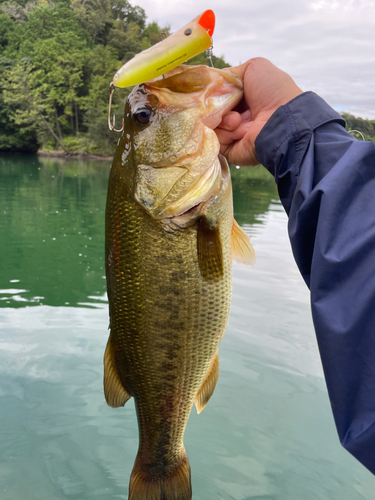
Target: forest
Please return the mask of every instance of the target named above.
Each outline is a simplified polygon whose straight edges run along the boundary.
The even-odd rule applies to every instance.
[[[137,53],[158,42],[162,33],[170,34],[170,26],[159,26],[155,21],[148,22],[144,8],[132,5],[126,0],[8,0],[0,0],[0,151],[47,152],[59,151],[70,154],[112,155],[119,136],[108,129],[107,120],[109,85],[116,71]],[[348,129],[360,130],[367,139],[375,140],[375,120],[366,120],[345,114]],[[124,101],[130,89],[121,89],[116,92],[112,110],[119,116],[123,113]],[[206,54],[202,53],[189,61],[190,64],[209,64]],[[214,66],[220,68],[229,66],[222,57],[213,56]]]
[[[66,153],[104,155],[113,153],[119,135],[109,131],[107,124],[109,85],[116,71],[137,53],[160,41],[161,33],[170,34],[170,26],[160,26],[155,22],[148,22],[145,10],[124,0],[20,0],[8,1],[0,0],[0,151],[36,152],[40,150],[47,152],[58,150]],[[125,99],[130,89],[121,89],[116,92],[112,110],[120,117],[123,112]],[[204,52],[190,60],[189,64],[209,64]],[[229,66],[222,58],[213,56],[215,68]]]

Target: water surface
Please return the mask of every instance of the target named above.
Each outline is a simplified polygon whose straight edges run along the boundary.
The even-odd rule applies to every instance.
[[[124,408],[112,409],[105,404],[102,387],[102,359],[108,335],[108,314],[104,274],[104,209],[110,164],[106,162],[67,161],[18,156],[6,156],[0,159],[0,499],[5,500],[37,499],[42,500],[84,500],[127,499],[128,482],[137,449],[138,435],[133,401],[129,401]],[[221,373],[215,393],[205,410],[198,417],[193,409],[187,428],[185,442],[192,469],[193,499],[198,500],[373,500],[375,488],[375,478],[339,445],[330,409],[309,310],[309,294],[294,264],[286,231],[287,219],[278,198],[273,179],[264,170],[242,169],[233,173],[235,217],[250,235],[257,254],[257,265],[250,270],[234,264],[234,290],[229,326],[220,349]]]

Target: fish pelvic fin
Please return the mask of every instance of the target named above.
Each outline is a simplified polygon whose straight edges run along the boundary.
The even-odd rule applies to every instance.
[[[137,456],[130,479],[129,490],[129,500],[191,500],[192,496],[190,467],[187,455],[183,447],[181,460],[176,466],[165,471],[151,471],[147,465],[143,464],[140,455]]]
[[[232,257],[236,262],[245,266],[250,267],[254,265],[256,260],[255,256],[255,252],[250,242],[250,238],[233,218],[233,222],[231,236],[231,249]]]
[[[104,392],[107,403],[110,407],[116,408],[124,405],[131,397],[122,384],[119,377],[114,358],[111,342],[111,337],[109,337],[104,356]]]
[[[212,361],[208,371],[205,379],[198,392],[195,400],[195,404],[198,414],[204,409],[211,397],[215,389],[218,380],[219,374],[219,360],[218,351],[217,351]]]
[[[210,227],[205,217],[203,217],[198,221],[197,242],[197,250],[199,267],[202,277],[207,281],[214,282],[218,282],[222,280],[224,273],[223,255],[221,238],[219,228],[218,226],[211,228]]]

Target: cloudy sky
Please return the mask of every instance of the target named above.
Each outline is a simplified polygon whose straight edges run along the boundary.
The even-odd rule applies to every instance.
[[[339,111],[347,111],[357,116],[375,119],[375,0],[206,0],[130,0],[133,5],[138,5],[144,8],[150,22],[156,20],[161,27],[169,24],[173,33],[206,9],[212,9],[216,16],[216,26],[213,39],[215,56],[223,56],[232,65],[236,65],[252,57],[259,56],[265,57],[291,75],[303,90],[313,90],[323,97],[332,107]]]

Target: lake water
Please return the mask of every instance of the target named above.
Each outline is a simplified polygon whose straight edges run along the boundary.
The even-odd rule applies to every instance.
[[[128,481],[137,449],[137,425],[133,402],[129,401],[124,408],[112,409],[105,404],[102,386],[102,360],[108,334],[108,316],[104,272],[104,211],[110,162],[67,161],[18,156],[0,156],[0,500],[92,500],[127,499]],[[375,478],[340,446],[332,418],[310,315],[308,291],[301,279],[292,257],[286,229],[287,219],[278,198],[273,179],[263,169],[240,169],[233,172],[236,219],[250,235],[257,254],[257,264],[252,270],[234,264],[233,300],[228,330],[220,348],[220,377],[215,393],[207,407],[198,417],[194,409],[188,424],[185,442],[192,470],[193,499],[201,500],[373,500],[375,496]]]

